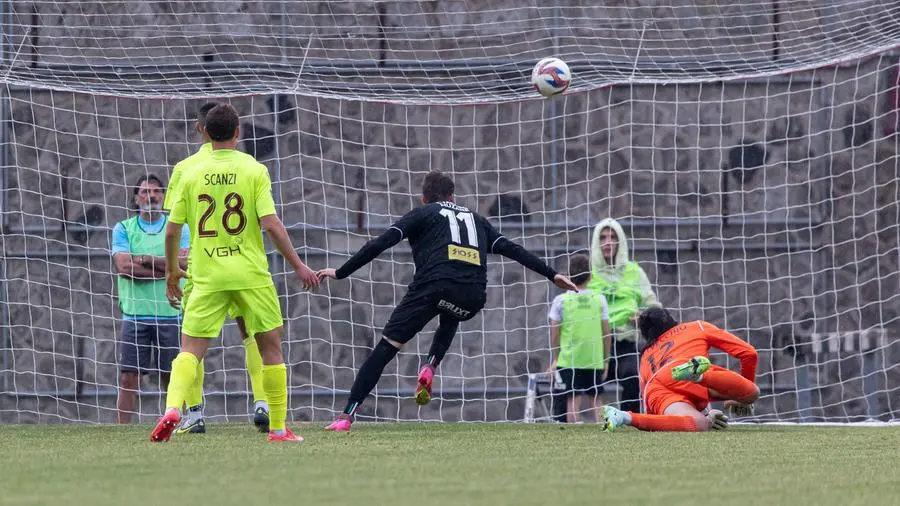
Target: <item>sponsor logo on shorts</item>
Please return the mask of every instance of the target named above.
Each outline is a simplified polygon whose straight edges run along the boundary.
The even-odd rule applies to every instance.
[[[471,313],[471,311],[460,308],[454,304],[444,300],[440,300],[438,304],[438,308],[446,310],[451,313],[455,316],[459,318],[464,318],[468,317]]]

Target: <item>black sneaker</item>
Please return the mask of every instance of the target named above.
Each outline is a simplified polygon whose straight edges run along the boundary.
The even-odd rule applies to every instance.
[[[259,407],[255,409],[253,417],[253,422],[259,431],[263,433],[269,433],[269,425],[270,424],[269,415],[268,411],[264,407]]]

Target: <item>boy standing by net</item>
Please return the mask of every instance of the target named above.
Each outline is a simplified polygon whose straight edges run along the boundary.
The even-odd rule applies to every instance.
[[[602,384],[605,380],[611,342],[607,301],[601,293],[586,289],[591,280],[590,258],[586,255],[578,254],[569,258],[569,276],[579,291],[568,291],[555,297],[549,312],[552,360],[549,372],[564,385],[567,396],[567,423],[581,422],[581,412],[585,399],[589,400],[595,421],[599,421],[600,395],[603,391]]]
[[[287,410],[287,379],[281,344],[283,321],[262,238],[262,230],[266,230],[279,252],[293,268],[306,289],[317,286],[318,278],[299,258],[281,221],[276,215],[268,169],[252,157],[235,150],[240,133],[238,114],[230,105],[218,105],[207,113],[206,132],[212,143],[212,152],[207,160],[184,173],[166,233],[166,271],[167,295],[171,301],[181,299],[180,279],[186,275],[177,265],[178,242],[181,234],[181,224],[189,224],[192,241],[191,272],[193,290],[184,310],[182,350],[172,363],[172,373],[166,400],[166,410],[151,434],[151,442],[167,441],[180,421],[186,393],[195,380],[199,364],[208,349],[210,340],[218,336],[230,307],[236,305],[244,316],[248,328],[254,329],[262,360],[263,385],[270,410],[269,441],[303,441],[285,426]]]

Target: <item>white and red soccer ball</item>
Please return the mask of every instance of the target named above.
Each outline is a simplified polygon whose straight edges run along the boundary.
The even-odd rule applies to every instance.
[[[540,60],[534,67],[531,78],[532,85],[539,93],[545,97],[550,97],[562,93],[569,87],[572,75],[568,66],[563,60],[556,58],[550,57]]]

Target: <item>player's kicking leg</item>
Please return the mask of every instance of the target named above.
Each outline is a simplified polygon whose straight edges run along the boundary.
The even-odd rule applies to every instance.
[[[432,386],[434,374],[450,347],[456,334],[461,321],[466,321],[474,317],[483,307],[486,301],[485,287],[479,286],[442,285],[435,288],[436,307],[440,312],[440,321],[439,326],[435,333],[425,364],[419,374],[415,398],[418,405],[425,405],[429,403],[432,397]]]
[[[326,431],[345,432],[349,431],[360,406],[377,384],[386,365],[390,363],[405,343],[411,340],[431,320],[439,314],[433,301],[433,293],[425,288],[416,288],[407,293],[392,313],[383,330],[383,337],[377,344],[358,371],[350,392],[347,403],[339,418],[326,427]]]
[[[435,333],[426,361],[419,374],[415,397],[417,405],[426,405],[431,401],[432,395],[432,384],[435,371],[443,359],[450,347],[458,329],[459,324],[459,320],[447,314],[441,314],[439,326]]]

